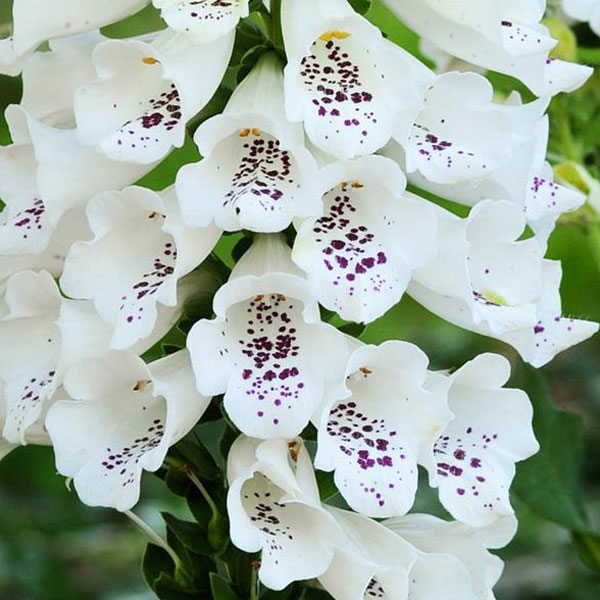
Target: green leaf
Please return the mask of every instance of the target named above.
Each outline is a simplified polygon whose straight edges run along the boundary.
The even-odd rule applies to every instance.
[[[591,569],[600,573],[600,534],[587,532],[572,532],[572,540],[575,547],[582,562]]]
[[[541,517],[573,530],[587,530],[587,522],[579,480],[581,463],[583,455],[583,433],[579,417],[573,414],[560,411],[554,407],[549,397],[549,393],[542,375],[529,367],[524,367],[524,388],[528,393],[534,407],[534,429],[541,448],[538,454],[520,465],[512,489],[526,505]]]
[[[168,513],[164,512],[161,514],[167,526],[170,530],[185,547],[198,554],[209,555],[213,552],[210,546],[206,530],[197,523],[181,520]]]
[[[193,471],[203,479],[214,480],[221,478],[221,472],[208,449],[198,440],[194,443],[187,438],[178,443],[175,448],[175,454],[179,454],[183,459],[193,470]]]
[[[316,588],[310,587],[305,587],[302,593],[299,600],[332,600],[331,595],[324,590]]]
[[[142,561],[142,571],[145,578],[150,587],[154,589],[155,582],[163,573],[170,574],[174,572],[175,566],[169,554],[162,548],[154,544],[150,543],[146,546]]]
[[[334,482],[334,477],[333,472],[326,472],[318,470],[316,472],[316,477],[321,501],[325,502],[334,496],[339,493],[337,488]]]
[[[215,573],[210,573],[210,583],[213,600],[240,600],[239,596],[235,592],[229,582],[223,577]]]
[[[154,588],[154,592],[160,600],[188,600],[192,599],[197,600],[203,597],[200,590],[186,588],[182,586],[172,577],[163,573],[155,583]]]

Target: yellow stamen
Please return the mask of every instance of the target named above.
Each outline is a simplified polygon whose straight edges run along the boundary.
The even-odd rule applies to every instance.
[[[153,57],[148,56],[142,58],[142,61],[144,64],[153,65],[161,62],[157,59]]]
[[[254,297],[254,301],[257,302],[263,301],[264,295],[255,295]]]
[[[249,128],[245,128],[241,130],[239,134],[240,137],[244,138],[250,135],[251,131]]]
[[[261,134],[261,130],[257,128],[253,128],[252,131],[253,135],[256,136],[260,136]]]
[[[351,183],[352,187],[352,188],[359,189],[364,187],[365,186],[361,183],[357,181],[355,181]]]
[[[359,369],[362,374],[366,377],[370,375],[373,371],[367,367],[365,366]]]
[[[337,39],[345,39],[351,36],[349,32],[337,30],[330,30],[323,33],[318,39],[325,41],[330,41],[332,38]]]
[[[299,442],[295,440],[296,441],[293,441],[288,443],[288,447],[291,459],[295,462],[297,462],[300,450],[300,446]]]
[[[140,380],[138,381],[137,381],[133,389],[133,390],[137,392],[142,390],[150,384],[152,382],[149,380]]]

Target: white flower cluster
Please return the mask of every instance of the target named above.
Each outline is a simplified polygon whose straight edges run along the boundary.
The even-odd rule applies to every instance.
[[[185,141],[186,124],[206,106],[222,80],[231,57],[237,23],[250,11],[247,0],[215,1],[153,0],[169,27],[135,39],[106,39],[97,28],[124,18],[151,2],[144,0],[14,0],[14,35],[0,42],[0,70],[23,76],[23,101],[5,111],[14,143],[0,148],[0,196],[6,205],[0,217],[0,357],[2,454],[23,443],[52,443],[59,473],[72,478],[82,502],[128,510],[138,501],[141,471],[159,469],[169,448],[195,427],[213,396],[223,394],[225,411],[241,433],[228,459],[228,507],[233,544],[249,552],[263,551],[259,577],[268,588],[281,589],[293,581],[315,578],[338,600],[361,598],[489,600],[503,565],[488,550],[506,545],[517,528],[508,496],[517,463],[538,451],[531,426],[532,408],[524,391],[505,388],[511,367],[501,355],[481,355],[450,375],[431,371],[423,351],[402,340],[367,346],[320,319],[319,304],[351,322],[370,323],[409,294],[428,309],[458,326],[511,344],[526,361],[537,367],[596,332],[598,325],[561,316],[560,263],[544,258],[547,240],[559,216],[582,205],[585,197],[555,183],[545,158],[548,135],[547,103],[555,92],[574,90],[590,76],[589,68],[548,58],[555,41],[540,22],[546,3],[541,0],[385,0],[385,4],[423,39],[430,51],[518,77],[539,99],[524,105],[516,94],[499,102],[487,78],[472,71],[436,73],[385,37],[344,0],[282,0],[281,20],[287,63],[268,51],[234,91],[223,113],[202,122],[194,137],[203,160],[181,168],[174,186],[159,192],[133,185]],[[214,319],[197,321],[187,339],[187,348],[148,364],[139,357],[179,321],[186,301],[203,292],[204,279],[197,270],[225,232],[253,231],[254,242],[213,298]],[[454,522],[412,513],[420,464]],[[351,512],[321,504],[312,466],[331,473]],[[406,189],[408,180],[414,187],[473,208],[465,219]],[[310,422],[318,429],[317,454],[311,459],[299,435]],[[280,233],[292,224],[296,234],[292,249]]]

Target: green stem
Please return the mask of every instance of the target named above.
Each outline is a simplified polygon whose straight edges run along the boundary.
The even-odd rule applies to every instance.
[[[556,124],[557,130],[561,145],[563,155],[569,160],[580,163],[581,159],[571,128],[570,111],[568,104],[568,100],[565,94],[561,94],[554,99],[554,121]]]
[[[260,591],[260,588],[258,578],[258,574],[259,566],[255,563],[253,563],[251,568],[252,568],[251,580],[250,589],[250,600],[258,600]]]
[[[591,223],[588,228],[587,235],[588,233],[588,241],[591,252],[594,260],[599,271],[600,271],[600,223]]]
[[[137,526],[143,531],[152,543],[160,547],[167,552],[173,561],[178,571],[185,573],[185,569],[184,569],[180,559],[173,549],[168,544],[165,540],[161,537],[144,521],[137,515],[131,511],[125,511],[124,514]]]
[[[194,484],[208,504],[214,516],[220,513],[215,503],[212,498],[209,494],[205,487],[200,480],[192,471],[186,464],[182,469],[188,477]]]
[[[281,23],[281,4],[282,0],[271,0],[270,4],[271,22],[271,41],[276,48],[284,49],[284,44]]]

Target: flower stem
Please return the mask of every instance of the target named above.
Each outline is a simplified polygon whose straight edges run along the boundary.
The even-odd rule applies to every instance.
[[[588,228],[587,233],[589,246],[594,260],[600,273],[600,223],[591,223]]]
[[[284,45],[281,23],[281,0],[271,0],[270,4],[271,22],[271,41],[276,48],[283,49]]]
[[[182,469],[188,477],[194,484],[208,504],[213,514],[219,514],[219,511],[214,501],[200,480],[187,465],[183,465]]]
[[[173,561],[177,569],[185,573],[181,560],[175,552],[162,537],[157,534],[150,526],[137,515],[131,511],[125,511],[124,514],[145,533],[149,540],[154,544],[160,547],[167,552]]]

